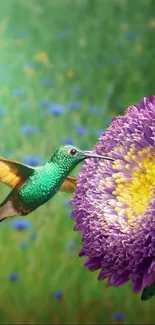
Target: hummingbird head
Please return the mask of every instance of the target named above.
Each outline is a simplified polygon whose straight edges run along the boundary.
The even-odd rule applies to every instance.
[[[69,171],[70,169],[70,171],[75,167],[81,162],[86,159],[91,158],[98,158],[100,159],[113,160],[111,161],[115,160],[109,157],[99,155],[94,153],[90,151],[83,151],[76,147],[71,145],[64,145],[55,151],[51,159],[53,162],[63,166]]]

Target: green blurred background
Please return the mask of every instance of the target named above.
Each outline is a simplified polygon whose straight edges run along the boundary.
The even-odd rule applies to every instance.
[[[129,105],[140,102],[142,97],[154,94],[155,64],[155,0],[6,0],[1,2],[0,16],[0,154],[6,157],[16,159],[31,165],[38,165],[51,156],[53,151],[60,145],[70,143],[84,149],[91,150],[114,116],[122,114]],[[5,220],[0,226],[0,324],[25,324],[55,323],[86,324],[94,323],[101,324],[154,324],[155,320],[154,298],[147,302],[141,302],[139,294],[132,293],[131,283],[119,288],[106,288],[105,281],[97,282],[98,271],[92,273],[83,266],[84,259],[77,257],[81,244],[81,235],[73,231],[74,223],[70,216],[71,208],[68,203],[73,195],[58,193],[53,199],[26,218],[23,225],[21,218]],[[2,200],[9,191],[7,186],[0,184],[0,199]],[[72,174],[77,175],[81,166],[78,166]]]

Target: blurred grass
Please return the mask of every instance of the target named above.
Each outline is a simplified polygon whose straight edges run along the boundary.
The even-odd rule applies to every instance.
[[[47,0],[6,0],[1,4],[0,17],[0,133],[1,134],[0,151],[2,155],[23,161],[26,156],[40,156],[44,159],[50,157],[54,149],[62,144],[65,137],[71,138],[76,146],[87,149],[91,149],[98,139],[98,132],[105,129],[113,117],[123,113],[128,106],[139,102],[141,98],[154,93],[155,63],[154,59],[155,47],[154,41],[155,17],[154,13],[155,0],[59,0],[55,1]],[[140,302],[140,296],[132,293],[130,283],[120,288],[106,288],[105,282],[97,282],[98,272],[90,273],[83,265],[83,259],[78,258],[81,236],[73,231],[74,222],[70,217],[70,209],[63,201],[71,199],[70,195],[59,193],[53,199],[28,217],[32,224],[29,230],[19,232],[12,228],[12,219],[8,220],[0,225],[0,256],[1,260],[0,281],[1,286],[0,297],[0,324],[69,323],[88,324],[92,323],[103,324],[114,324],[119,322],[113,320],[113,314],[117,312],[124,313],[124,319],[119,323],[126,324],[153,324],[155,319],[154,300],[144,303]],[[65,106],[65,114],[58,116],[49,115],[47,108],[43,107],[43,100]],[[38,127],[40,134],[21,134],[20,127],[28,124]],[[1,185],[0,197],[1,201],[9,191],[5,186]],[[13,283],[8,279],[12,271],[19,275],[19,279]],[[80,125],[85,127],[86,134],[78,135],[75,128]],[[78,109],[70,109],[69,104],[73,102],[82,106]],[[55,295],[58,289],[63,292],[63,298],[58,300]],[[75,87],[81,87],[82,94],[74,94]],[[36,241],[29,238],[34,230],[37,235]],[[75,239],[75,248],[71,250],[67,247]],[[27,249],[21,249],[20,242],[27,242]],[[73,175],[77,174],[81,166],[74,170]],[[92,113],[92,105],[96,106]]]

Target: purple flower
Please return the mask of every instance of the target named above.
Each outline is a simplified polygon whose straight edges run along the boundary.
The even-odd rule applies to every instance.
[[[37,166],[41,164],[43,160],[42,159],[40,156],[27,156],[23,159],[23,163],[27,165],[33,166],[33,167]]]
[[[12,282],[16,282],[19,278],[19,275],[16,273],[11,273],[9,276],[9,280]]]
[[[48,112],[53,115],[55,116],[59,116],[64,114],[65,113],[65,109],[64,106],[63,106],[59,104],[52,104],[48,105]]]
[[[20,129],[20,133],[27,135],[35,134],[39,134],[40,132],[39,128],[35,126],[28,124],[21,126]]]
[[[26,229],[30,228],[31,224],[29,220],[23,219],[14,219],[12,222],[12,227],[16,229],[17,230],[21,231],[22,230],[26,230]]]
[[[76,223],[74,228],[82,233],[82,248],[79,255],[88,257],[84,264],[92,271],[101,269],[98,278],[100,280],[107,279],[107,286],[120,286],[131,279],[133,291],[138,292],[142,291],[146,286],[150,286],[155,280],[155,198],[154,194],[155,184],[154,170],[155,162],[155,96],[151,96],[143,99],[141,102],[128,108],[124,116],[120,116],[113,119],[109,127],[102,135],[99,141],[94,148],[94,152],[112,157],[115,161],[92,159],[88,159],[79,174],[74,196],[73,200],[70,203],[74,208],[72,215]]]

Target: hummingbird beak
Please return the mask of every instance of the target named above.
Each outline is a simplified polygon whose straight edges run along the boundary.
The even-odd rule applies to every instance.
[[[108,160],[114,161],[114,159],[109,157],[103,156],[96,154],[92,153],[92,151],[83,151],[83,153],[85,157],[85,159],[90,158],[98,158]]]

